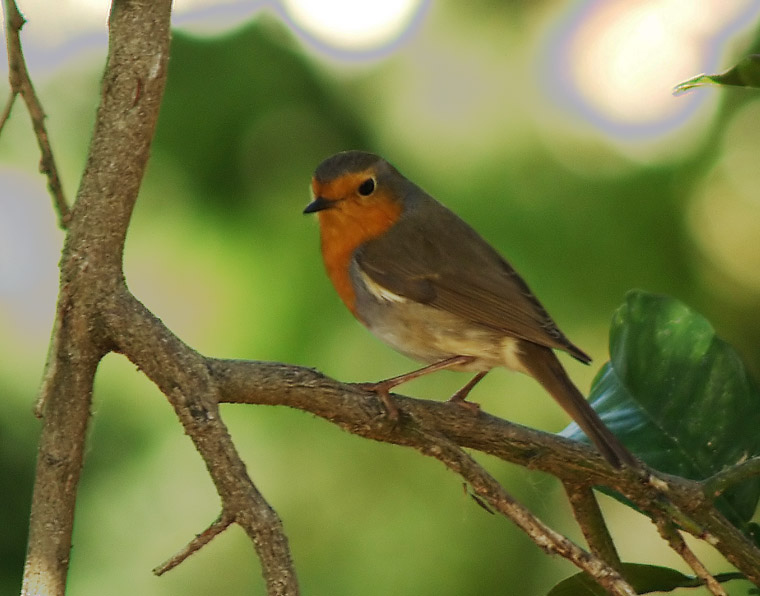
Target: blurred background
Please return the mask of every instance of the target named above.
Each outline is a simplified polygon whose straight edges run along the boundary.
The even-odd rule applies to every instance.
[[[353,148],[375,151],[477,228],[522,274],[564,331],[595,359],[590,368],[566,359],[569,372],[584,391],[607,358],[607,326],[613,312],[632,287],[673,295],[707,316],[756,374],[760,371],[760,167],[760,95],[749,90],[707,88],[674,98],[672,86],[697,74],[724,71],[746,54],[760,52],[760,5],[750,0],[544,0],[525,2],[417,0],[210,2],[178,1],[168,84],[152,156],[127,242],[125,265],[130,289],[181,338],[206,355],[287,362],[312,367],[343,381],[373,381],[410,370],[416,365],[375,340],[342,306],[322,270],[316,221],[302,215],[314,166],[335,151]],[[458,477],[415,452],[358,439],[313,416],[284,408],[227,406],[222,413],[257,485],[283,518],[305,595],[543,594],[575,569],[561,559],[547,557],[506,520],[488,514],[467,496]],[[212,522],[220,510],[217,497],[202,463],[161,395],[124,357],[110,355],[98,373],[89,446],[80,492],[69,583],[70,593],[156,596],[265,593],[253,549],[236,527],[159,579],[149,572]],[[19,592],[39,423],[30,413],[43,368],[56,300],[58,260],[62,243],[27,115],[19,101],[0,138],[0,514],[0,594]],[[18,2],[28,21],[21,35],[30,71],[48,116],[47,123],[68,196],[73,200],[85,161],[107,50],[107,3],[83,0],[52,3]],[[545,430],[560,431],[569,420],[530,378],[497,370],[480,385],[472,398],[492,414]],[[582,542],[559,485],[546,476],[477,456],[512,494],[561,531]],[[680,566],[647,520],[607,499],[603,500],[624,560]],[[446,371],[403,387],[403,394],[443,400],[470,377]],[[700,548],[713,571],[730,569],[729,564]],[[7,94],[7,63],[3,56],[0,100]],[[730,594],[747,594],[749,586],[734,582]]]

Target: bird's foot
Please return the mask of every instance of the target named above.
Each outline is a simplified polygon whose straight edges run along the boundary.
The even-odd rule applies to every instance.
[[[448,403],[455,404],[464,407],[469,410],[475,414],[480,413],[480,405],[474,402],[466,401],[466,395],[460,395],[460,390],[453,395],[449,398]]]
[[[477,403],[465,401],[474,386],[480,382],[488,372],[488,370],[480,372],[464,386],[451,396],[451,397],[448,401],[465,407],[467,408],[476,414],[480,412],[480,407]]]
[[[358,383],[354,385],[363,390],[375,393],[381,398],[387,415],[390,420],[396,421],[399,417],[399,412],[398,408],[390,394],[390,390],[396,385],[390,385],[386,382],[378,382],[376,383]]]
[[[476,414],[480,412],[480,407],[477,403],[465,401],[475,385],[479,383],[489,371],[485,370],[480,372],[464,386],[451,396],[448,401],[451,403],[457,404],[465,407]]]

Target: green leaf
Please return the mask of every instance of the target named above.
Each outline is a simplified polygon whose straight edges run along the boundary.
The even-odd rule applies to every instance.
[[[712,75],[708,75],[702,74],[680,83],[673,90],[673,95],[680,95],[696,87],[708,85],[736,86],[760,88],[760,54],[753,54],[746,57],[735,66],[722,74]]]
[[[697,480],[704,479],[723,469],[760,453],[760,392],[749,376],[734,349],[718,337],[707,320],[673,298],[632,290],[614,316],[610,332],[610,361],[603,366],[592,385],[590,401],[602,419],[627,447],[649,465],[661,471]],[[732,487],[715,504],[736,525],[743,527],[753,514],[760,496],[760,479],[754,478]],[[572,424],[562,433],[570,438],[586,440],[577,425]]]
[[[667,592],[680,588],[698,587],[702,585],[702,581],[695,577],[686,575],[676,570],[660,566],[630,563],[623,563],[623,575],[639,595],[654,592]],[[549,592],[547,596],[605,596],[606,592],[586,573],[579,573],[568,578],[559,583]],[[741,573],[724,573],[715,575],[715,579],[722,583],[735,579],[745,579]]]
[[[749,522],[744,530],[744,532],[753,542],[760,549],[760,526],[755,522]]]

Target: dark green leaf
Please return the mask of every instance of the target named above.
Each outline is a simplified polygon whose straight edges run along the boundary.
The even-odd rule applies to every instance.
[[[699,75],[693,78],[678,84],[673,91],[674,95],[679,95],[696,87],[708,85],[738,86],[760,88],[760,55],[754,54],[746,57],[735,66],[722,74],[712,75]]]
[[[605,423],[635,453],[649,465],[661,471],[693,479],[703,479],[760,452],[760,394],[733,348],[718,337],[706,319],[675,299],[634,290],[614,315],[610,333],[610,361],[602,367],[592,386],[590,400]],[[760,494],[760,479],[751,479],[726,491],[716,504],[735,525],[743,526],[753,514]],[[579,440],[583,435],[576,425],[570,425],[563,434]]]
[[[760,547],[760,526],[755,522],[749,522],[744,531],[747,536],[754,542],[755,546]]]
[[[654,592],[668,592],[678,588],[698,587],[703,583],[696,577],[686,575],[673,569],[658,566],[632,563],[623,563],[623,573],[626,579],[639,595]],[[564,580],[558,584],[549,592],[547,596],[605,596],[606,592],[589,576],[584,573],[579,573]],[[714,576],[720,583],[736,579],[744,579],[740,573],[725,573]]]

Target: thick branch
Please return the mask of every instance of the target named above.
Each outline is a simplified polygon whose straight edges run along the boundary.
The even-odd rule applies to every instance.
[[[125,289],[104,305],[104,320],[111,335],[117,343],[116,349],[123,353],[153,381],[169,399],[185,429],[203,458],[223,503],[223,517],[232,517],[250,537],[260,558],[262,569],[270,594],[298,594],[298,587],[287,541],[280,519],[253,484],[219,414],[216,382],[207,369],[205,360],[175,336]]]
[[[86,329],[87,319],[78,314],[67,318],[67,322],[58,331],[59,337],[54,355],[56,365],[48,381],[49,387],[44,414],[44,423],[38,451],[28,544],[22,591],[22,595],[44,595],[61,596],[65,593],[77,490],[83,461],[84,449],[95,371],[104,350],[81,336],[82,328]]]
[[[522,466],[547,472],[561,479],[584,484],[616,487],[640,486],[642,478],[637,470],[611,468],[595,449],[582,443],[512,423],[481,411],[476,413],[451,403],[414,399],[394,394],[401,413],[401,424],[389,423],[385,416],[382,403],[376,395],[357,386],[340,383],[311,369],[277,363],[207,358],[207,364],[218,383],[222,402],[283,405],[310,412],[328,420],[354,434],[375,440],[416,447],[417,435],[409,432],[412,427],[403,421],[412,422],[427,433],[444,435],[458,445],[487,453]]]
[[[217,382],[222,401],[233,403],[249,403],[290,406],[318,415],[357,435],[376,440],[419,448],[415,441],[419,433],[444,436],[459,446],[476,449],[516,464],[550,473],[564,482],[603,486],[618,492],[655,518],[676,518],[685,529],[714,546],[753,583],[760,586],[760,550],[717,511],[703,493],[701,483],[651,471],[646,479],[638,471],[612,469],[594,449],[580,443],[510,423],[482,412],[474,414],[450,404],[393,396],[400,412],[400,424],[388,424],[382,415],[383,408],[378,396],[330,379],[310,369],[276,363],[208,359],[207,364]],[[416,426],[423,430],[409,431]]]
[[[94,375],[99,361],[108,350],[110,342],[103,332],[99,312],[103,297],[111,294],[123,283],[120,268],[123,242],[129,218],[146,164],[164,85],[168,55],[170,0],[115,3],[111,18],[111,36],[101,104],[98,110],[87,168],[82,179],[63,250],[59,298],[50,353],[40,401],[44,419],[36,473],[30,523],[30,535],[23,583],[22,594],[63,595],[66,582],[76,494],[82,463]]]
[[[254,541],[268,580],[278,576],[283,582],[294,581],[287,590],[295,590],[294,576],[284,562],[289,563],[287,546],[279,519],[248,479],[243,462],[238,458],[216,408],[216,402],[230,398],[230,367],[249,374],[246,378],[235,377],[245,391],[257,386],[262,370],[253,363],[219,361],[202,357],[183,343],[126,291],[116,303],[106,306],[105,321],[110,334],[117,342],[117,349],[129,357],[169,398],[205,461],[224,503],[225,511],[244,527]],[[510,497],[488,473],[452,441],[418,424],[409,415],[394,421],[383,414],[382,406],[363,400],[352,400],[349,392],[331,393],[331,411],[320,411],[338,421],[346,417],[346,410],[359,410],[363,428],[351,427],[352,432],[413,447],[425,454],[436,458],[465,478],[479,496],[529,534],[539,546],[550,552],[564,556],[594,577],[613,594],[634,594],[632,590],[613,568],[546,526]],[[314,403],[323,403],[318,387],[303,387]],[[449,406],[454,415],[461,415],[463,408]],[[279,366],[279,373],[287,372],[287,367]]]

